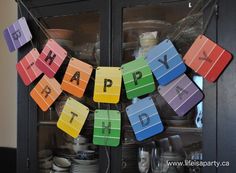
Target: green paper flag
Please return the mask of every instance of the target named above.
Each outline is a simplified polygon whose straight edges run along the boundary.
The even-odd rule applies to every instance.
[[[140,57],[140,58],[125,64],[121,66],[122,70],[122,73],[126,91],[128,99],[132,99],[139,96],[153,92],[155,89],[155,85],[151,70],[147,63],[143,57]]]
[[[110,146],[118,146],[120,142],[120,138],[121,122],[121,116],[119,111],[113,110],[97,110],[95,111],[94,120],[94,129],[93,140],[93,144],[97,145]]]

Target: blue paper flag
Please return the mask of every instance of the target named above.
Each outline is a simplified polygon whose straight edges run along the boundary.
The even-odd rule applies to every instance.
[[[147,54],[147,61],[159,84],[162,85],[166,85],[181,75],[186,71],[186,67],[181,57],[174,46],[170,40],[166,39],[156,46],[151,49],[150,50]]]
[[[163,130],[164,129],[159,114],[151,97],[147,97],[143,99],[138,101],[135,103],[127,107],[126,110],[129,120],[132,126],[134,132],[138,141],[141,141],[157,134],[161,133]]]

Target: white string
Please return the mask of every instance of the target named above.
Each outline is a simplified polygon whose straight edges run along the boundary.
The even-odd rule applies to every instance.
[[[201,16],[200,14],[199,18],[198,16],[195,21],[194,21],[189,25],[186,24],[185,27],[182,28],[179,32],[173,39],[172,41],[175,41],[179,39],[184,30],[185,30],[189,27],[196,23],[199,19]],[[199,10],[203,12],[209,5],[212,1],[213,0],[209,0],[202,8],[203,9]],[[208,21],[207,19],[207,21],[203,28],[204,28],[203,31],[203,33],[205,32],[204,29],[207,27],[213,14],[214,13],[210,14],[209,19]],[[213,8],[214,11],[215,6],[211,7]]]
[[[27,7],[22,1],[23,0],[19,0],[19,1],[26,10],[30,15],[34,21],[45,35],[49,40],[50,38],[50,36],[47,32],[47,30],[41,23],[31,12]]]
[[[185,17],[186,18],[192,15],[193,12],[196,10],[201,1],[201,0],[198,1],[193,8],[188,12],[187,16]],[[181,27],[183,26],[183,23],[180,24],[180,26],[178,28],[176,28],[176,30],[174,31],[174,35],[178,35],[180,32],[183,32],[181,30],[179,32],[177,32],[178,30],[181,29]],[[177,32],[177,33],[176,32]],[[174,38],[175,38],[175,37]]]
[[[23,17],[23,15],[21,7],[18,1],[17,2],[17,6],[19,10],[20,16],[21,17]],[[31,38],[30,41],[32,48],[36,48],[35,47]]]
[[[109,171],[110,165],[110,158],[108,150],[108,149],[105,145],[105,149],[107,158],[107,164],[106,173],[110,172]]]

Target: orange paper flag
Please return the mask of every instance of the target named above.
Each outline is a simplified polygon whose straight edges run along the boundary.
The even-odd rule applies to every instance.
[[[43,77],[31,92],[30,94],[31,96],[38,105],[43,111],[47,111],[48,109],[60,95],[62,91],[60,88],[60,84],[57,82],[55,78],[48,78],[45,74]]]
[[[93,68],[92,66],[77,59],[73,58],[71,59],[65,74],[64,77],[61,87],[63,90],[68,92],[71,94],[80,98],[83,97],[84,93],[85,90],[89,81]]]

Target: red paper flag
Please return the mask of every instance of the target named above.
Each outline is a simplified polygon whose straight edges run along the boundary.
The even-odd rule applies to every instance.
[[[49,78],[53,78],[53,77],[56,73],[60,67],[67,55],[67,52],[57,43],[54,40],[50,39],[45,46],[42,52],[36,62],[36,64],[40,70],[44,72],[44,74],[48,76]]]
[[[206,79],[211,82],[214,82],[219,76],[223,71],[232,58],[232,55],[227,51],[203,35],[200,35],[195,41],[184,57],[184,60],[186,64],[196,72],[202,76]]]
[[[35,64],[36,61],[39,56],[39,53],[37,49],[32,49],[30,52],[17,63],[16,68],[18,72],[18,73],[26,86],[30,85],[35,79],[39,77],[42,73]]]

